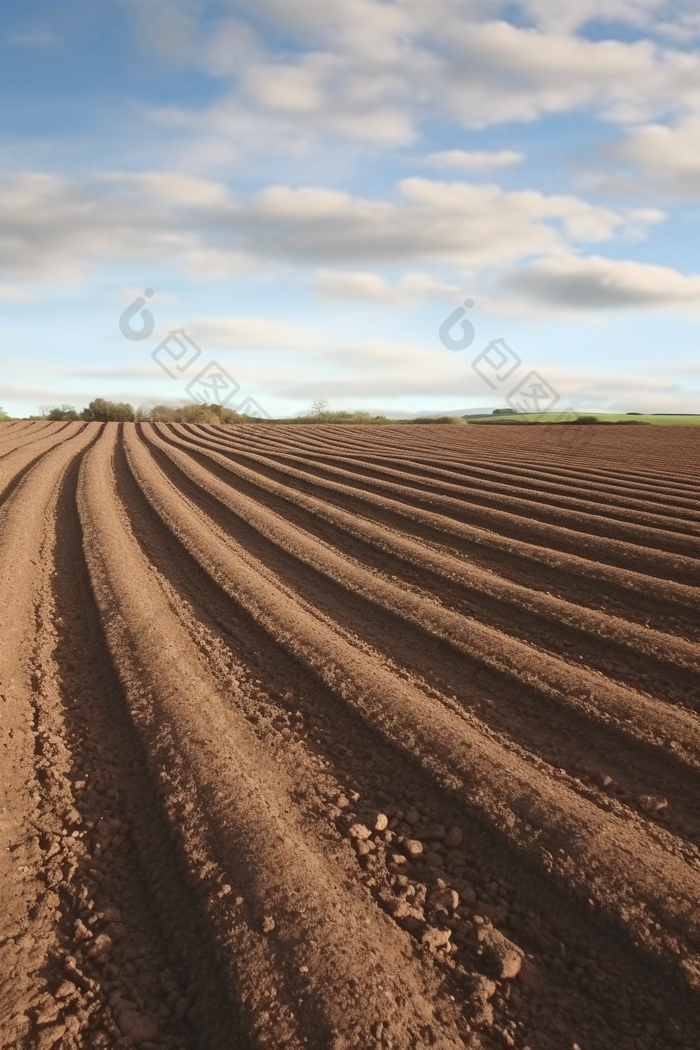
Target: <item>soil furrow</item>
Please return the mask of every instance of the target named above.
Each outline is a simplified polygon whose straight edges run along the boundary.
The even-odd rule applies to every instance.
[[[598,900],[635,941],[670,958],[677,954],[680,935],[686,941],[687,955],[683,964],[687,979],[693,984],[695,941],[700,945],[700,929],[695,932],[692,901],[700,885],[698,874],[661,851],[649,840],[637,842],[638,832],[623,822],[612,821],[590,804],[528,768],[520,759],[485,737],[479,737],[457,714],[439,709],[424,694],[398,681],[366,652],[359,652],[309,609],[304,608],[272,576],[241,551],[231,538],[224,540],[210,521],[206,530],[192,528],[184,502],[167,483],[144,471],[139,479],[156,509],[208,572],[289,650],[315,670],[393,744],[414,753],[437,780],[463,792],[466,801],[480,809],[501,832],[535,857],[539,848],[553,857],[551,869],[583,895]],[[659,879],[673,883],[673,891],[659,893]],[[133,464],[139,456],[134,445]]]
[[[220,446],[218,442],[206,442],[201,438],[198,444],[246,461],[262,473],[286,486],[293,480],[297,488],[321,496],[357,513],[371,513],[373,519],[430,542],[437,541],[451,553],[465,554],[472,559],[494,554],[505,556],[494,564],[503,575],[515,577],[521,558],[528,570],[533,563],[539,572],[541,567],[572,576],[585,595],[586,581],[596,581],[594,602],[600,607],[601,598],[618,588],[625,599],[629,593],[637,603],[641,595],[651,600],[644,608],[643,615],[653,618],[656,612],[668,609],[670,618],[686,609],[694,613],[690,622],[697,632],[700,607],[700,592],[694,587],[594,561],[575,553],[557,551],[525,541],[499,535],[418,507],[412,507],[388,497],[368,492],[340,482],[324,481],[304,470],[288,467],[284,469],[274,460],[244,449],[235,453]]]
[[[380,911],[367,929],[366,904],[351,889],[342,893],[329,861],[297,827],[281,771],[276,783],[244,718],[219,696],[191,642],[170,609],[120,515],[109,485],[109,461],[116,435],[108,435],[89,460],[80,503],[93,582],[107,625],[107,639],[133,705],[132,711],[156,768],[172,770],[160,783],[190,864],[196,866],[225,965],[231,971],[232,993],[238,995],[251,1030],[261,1029],[260,1014],[274,1015],[268,1040],[293,1046],[328,1046],[342,1026],[356,1037],[370,1039],[372,1026],[389,1024],[396,1047],[413,1047],[430,1038],[436,1003],[441,1003],[441,1037],[445,1047],[463,1045],[458,1009],[439,990],[440,978]],[[221,888],[224,874],[236,881],[242,900]],[[232,925],[241,939],[236,949],[223,934]],[[276,994],[281,973],[286,975],[285,996]],[[133,570],[126,576],[120,568],[126,555]],[[319,994],[330,983],[334,990],[333,1000]],[[346,951],[349,933],[357,946],[355,953]]]

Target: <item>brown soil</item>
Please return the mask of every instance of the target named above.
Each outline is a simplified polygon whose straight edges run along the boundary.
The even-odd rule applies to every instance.
[[[0,423],[0,838],[0,1047],[33,1050],[139,1047],[143,1050],[517,1048],[521,1050],[689,1050],[700,1046],[700,435],[696,428],[212,426]]]

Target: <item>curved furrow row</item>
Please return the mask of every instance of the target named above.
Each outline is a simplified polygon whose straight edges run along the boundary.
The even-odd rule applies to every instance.
[[[595,806],[557,784],[463,720],[458,713],[438,708],[420,691],[397,680],[375,656],[359,650],[277,580],[230,537],[218,536],[219,530],[199,512],[200,528],[193,526],[191,505],[155,472],[146,473],[143,453],[138,478],[149,491],[150,501],[190,553],[215,580],[286,648],[340,694],[384,737],[411,754],[435,778],[457,792],[514,843],[535,857],[540,850],[552,857],[551,870],[585,898],[597,900],[639,944],[672,960],[683,944],[685,976],[692,985],[700,968],[700,927],[696,923],[694,903],[700,891],[700,874],[664,851],[627,821],[614,821]],[[133,462],[138,463],[135,439],[131,438]]]
[[[688,468],[694,462],[692,450],[697,441],[696,427],[683,436],[679,448],[664,441],[669,435],[660,428],[645,432],[643,441],[626,444],[619,430],[617,440],[611,444],[610,455],[600,455],[605,446],[605,433],[603,429],[534,428],[511,431],[507,428],[472,428],[468,431],[462,427],[451,442],[449,435],[442,439],[436,426],[433,430],[433,441],[426,440],[424,447],[431,445],[441,457],[448,448],[460,454],[478,447],[485,455],[494,454],[500,458],[510,452],[536,466],[547,464],[557,469],[564,467],[645,483],[678,486],[697,486],[698,472]],[[660,442],[664,445],[657,459],[649,455],[647,447]],[[392,447],[402,449],[407,442],[392,443]]]
[[[461,590],[463,597],[494,599],[502,610],[506,607],[532,626],[534,617],[560,628],[565,625],[589,637],[604,640],[607,652],[614,646],[628,651],[638,668],[641,662],[648,679],[682,668],[691,672],[686,684],[691,691],[684,698],[690,705],[699,691],[700,656],[694,644],[650,628],[643,628],[617,617],[582,608],[574,603],[515,584],[462,559],[430,549],[383,526],[363,520],[322,500],[271,480],[211,450],[202,449],[201,453],[209,462],[222,468],[229,483],[245,482],[256,499],[264,500],[266,495],[273,495],[282,516],[289,519],[292,508],[303,513],[295,519],[309,532],[322,520],[332,527],[324,532],[333,547],[342,550],[344,538],[351,537],[365,548],[363,560],[367,564],[366,547],[420,570],[421,591],[426,591],[426,581],[430,580],[429,592],[441,598],[440,581],[450,581],[449,593],[453,602],[455,592]],[[161,432],[163,437],[183,448],[193,451],[197,447],[167,432]],[[534,630],[532,639],[546,646],[541,634]],[[368,568],[380,564],[370,558]],[[579,636],[577,648],[586,643]],[[352,553],[360,553],[355,542]],[[480,609],[482,617],[485,611],[482,602]]]
[[[398,468],[370,469],[350,457],[343,458],[341,467],[300,456],[286,454],[279,457],[280,466],[301,464],[321,477],[342,478],[360,486],[394,493],[408,500],[440,506],[446,513],[506,532],[517,527],[549,544],[565,547],[585,545],[577,537],[585,535],[587,544],[599,557],[605,552],[607,559],[643,565],[668,556],[659,568],[662,573],[674,572],[684,577],[697,571],[696,559],[700,551],[700,538],[639,524],[628,524],[601,512],[600,517],[587,511],[556,506],[540,500],[536,502],[489,490],[487,495],[461,486],[418,478]]]
[[[0,444],[0,463],[4,457],[21,448],[36,442],[36,441],[53,435],[57,435],[64,431],[68,433],[70,427],[74,433],[75,427],[71,428],[71,424],[61,423],[50,423],[48,425],[22,432],[13,437],[9,437]]]
[[[110,1046],[148,1050],[424,1050],[562,1050],[668,1050],[700,1046],[700,597],[696,523],[700,518],[700,474],[692,463],[700,433],[688,428],[271,425],[57,424],[0,425],[0,783],[0,1050],[108,1050]]]
[[[461,487],[414,477],[402,470],[392,469],[370,471],[348,456],[343,460],[344,468],[312,461],[307,457],[285,453],[277,458],[281,468],[300,464],[321,478],[339,478],[363,488],[390,493],[407,501],[436,506],[444,513],[509,535],[516,531],[550,546],[567,551],[584,546],[602,560],[644,569],[655,574],[700,581],[697,569],[697,556],[700,551],[700,539],[646,526],[627,524],[605,515],[602,520],[593,514],[538,505],[534,514],[532,502],[493,492],[476,500],[472,491],[469,500],[463,497]]]
[[[25,1036],[30,1024],[24,1008],[28,992],[41,985],[41,974],[47,952],[56,946],[51,916],[57,904],[48,893],[43,869],[44,859],[38,835],[43,826],[44,785],[37,769],[37,677],[41,678],[36,630],[36,612],[45,570],[42,560],[47,541],[47,523],[59,484],[72,459],[86,448],[92,436],[81,433],[48,452],[24,477],[0,509],[0,639],[0,702],[3,746],[0,752],[2,807],[0,866],[3,906],[0,910],[0,1046],[10,1046]],[[33,934],[37,928],[43,933],[38,939]]]
[[[631,482],[650,483],[655,480],[675,486],[692,485],[697,474],[686,470],[689,464],[688,453],[697,437],[695,429],[683,435],[682,444],[676,456],[673,449],[664,450],[664,467],[677,462],[678,470],[651,471],[648,467],[642,469],[644,446],[637,440],[630,449],[619,439],[615,446],[615,455],[608,467],[591,465],[591,452],[605,440],[600,430],[579,430],[535,428],[531,431],[517,429],[515,441],[507,428],[462,428],[426,427],[415,438],[405,426],[373,427],[369,437],[362,427],[343,427],[344,435],[333,435],[333,427],[314,428],[314,435],[307,435],[308,428],[279,427],[277,437],[291,442],[332,438],[332,444],[339,447],[383,448],[401,453],[412,448],[422,452],[432,447],[440,460],[450,453],[461,456],[477,451],[500,459],[510,451],[521,458],[526,452],[528,463],[536,467],[547,464],[556,470],[573,469],[613,478],[618,482],[628,478]],[[565,455],[570,448],[586,458],[579,466],[578,457],[570,457],[571,467],[566,467]],[[647,441],[659,438],[659,429],[645,434]],[[547,445],[554,445],[553,452],[546,454]],[[630,460],[635,462],[636,470],[630,466]]]
[[[35,439],[29,440],[20,447],[14,447],[0,458],[0,501],[6,499],[25,473],[43,456],[51,449],[81,433],[86,424],[70,423],[59,432],[55,431],[45,436],[39,434]]]
[[[241,1001],[249,1027],[257,1030],[263,1012],[275,1033],[275,1044],[328,1046],[342,1025],[365,1043],[378,1023],[390,1025],[397,1047],[419,1046],[421,1038],[430,1040],[436,1007],[441,1012],[441,1037],[444,1047],[461,1046],[459,1011],[440,990],[441,978],[379,910],[368,910],[361,893],[346,885],[320,844],[295,820],[291,784],[267,761],[245,719],[221,696],[194,644],[176,618],[120,512],[110,475],[110,460],[117,434],[112,430],[88,457],[80,495],[81,516],[86,534],[86,552],[113,659],[125,686],[133,720],[145,739],[163,800],[178,831],[183,852],[217,929],[221,962],[230,973],[231,996]],[[130,430],[125,448],[138,482],[147,491],[170,495]],[[202,521],[199,512],[176,497],[180,514],[178,526],[196,533]],[[241,934],[241,944],[230,945],[230,928]],[[241,898],[225,888],[224,877],[231,878]],[[355,952],[347,952],[348,937],[355,941]],[[126,560],[130,573],[121,571]]]
[[[180,488],[185,477],[197,485],[190,498],[205,508],[221,527],[233,533],[290,587],[334,620],[343,619],[357,635],[407,669],[438,686],[440,690],[511,740],[573,774],[570,758],[560,758],[560,733],[566,732],[576,765],[583,760],[603,773],[614,768],[617,782],[625,787],[627,805],[649,818],[644,800],[651,790],[672,800],[672,824],[695,843],[700,842],[700,817],[689,785],[699,772],[695,758],[685,767],[672,713],[662,704],[581,669],[554,659],[497,631],[489,631],[473,620],[445,610],[423,588],[418,595],[376,575],[347,557],[339,558],[332,534],[322,544],[263,507],[240,490],[209,475],[180,456],[167,454],[179,467],[171,481]],[[700,730],[700,724],[694,716],[683,715],[691,740]],[[206,492],[231,513],[222,516],[203,498]],[[244,538],[242,524],[253,530],[268,543]],[[494,713],[485,702],[489,695],[499,695],[498,709]],[[689,676],[696,694],[700,680],[697,674]],[[669,827],[668,814],[663,812],[663,825]]]
[[[424,803],[432,791],[420,783],[420,773],[414,766],[411,770],[412,757],[409,752],[401,752],[407,767],[407,775],[396,769],[396,752],[382,745],[381,739],[371,734],[369,726],[358,734],[358,726],[347,722],[348,708],[340,694],[331,690],[323,701],[320,683],[313,684],[314,676],[304,673],[300,665],[293,662],[282,673],[280,692],[291,686],[295,693],[285,692],[281,700],[276,702],[278,714],[274,716],[273,726],[292,726],[283,730],[282,741],[286,753],[297,738],[294,729],[300,725],[297,719],[303,715],[309,718],[310,735],[315,736],[322,720],[330,738],[330,753],[327,749],[325,730],[322,740],[323,751],[334,765],[338,754],[346,766],[350,755],[355,755],[353,788],[358,788],[366,799],[364,812],[360,816],[370,815],[368,827],[372,826],[377,808],[373,809],[367,782],[371,770],[382,788],[390,783],[392,796],[401,791],[398,785],[405,778],[410,787],[403,787],[403,797],[421,799],[417,804],[425,815]],[[539,888],[529,903],[534,904],[537,918],[528,921],[521,931],[525,945],[538,929],[539,933],[538,961],[545,962],[540,951],[545,938],[557,937],[550,928],[553,921],[557,930],[566,927],[566,939],[570,949],[586,957],[596,956],[600,950],[608,952],[611,940],[592,931],[584,919],[585,934],[581,936],[580,924],[575,918],[577,906],[571,898],[556,901],[551,884]],[[222,600],[222,593],[201,567],[196,566],[202,577],[195,584],[193,580],[193,561],[187,568],[188,554],[184,549],[174,545],[171,552],[164,561],[157,559],[166,577],[177,581],[181,593],[191,594],[193,586],[200,593],[199,604],[195,601],[196,615],[210,617],[212,609],[217,608],[216,621],[228,625],[232,617],[238,622],[230,642],[237,652],[241,646],[241,627],[236,609],[244,616],[243,610]],[[387,875],[381,876],[381,839],[390,832],[381,833],[377,834],[377,851],[361,853],[360,858],[372,875],[367,881],[384,906],[390,908],[392,914],[402,915],[407,912],[396,911],[396,906],[403,907],[394,894],[401,894],[402,887],[406,887],[405,873],[423,880],[423,884],[409,881],[407,889],[425,893],[425,883],[435,885],[435,877],[428,874],[435,869],[428,868],[418,875],[421,868],[417,860],[390,879],[396,880],[395,887],[380,888]],[[546,981],[549,991],[541,990],[542,998],[553,996],[563,1009],[571,1011],[579,1031],[587,1031],[586,1043],[592,1047],[605,1047],[618,1041],[619,1031],[614,1035],[605,1027],[615,1016],[614,1029],[620,1016],[617,1003],[612,1011],[608,1012],[605,1021],[596,1011],[596,1021],[591,1024],[581,1018],[582,1003],[571,997],[571,990],[557,980],[555,971],[548,967]],[[522,859],[516,854],[496,860],[498,849],[492,840],[486,852],[497,869],[490,875],[483,874],[475,881],[494,886],[494,876],[499,886],[508,887],[506,894],[513,893],[513,885],[518,885],[513,906],[519,913],[527,894],[524,886],[532,886],[534,872],[527,866],[522,869]],[[258,631],[251,643],[256,662],[269,649],[258,672],[265,682],[274,682],[280,673],[276,669],[280,665],[281,649],[274,656],[275,644],[270,635]],[[451,816],[466,826],[467,841],[481,844],[474,858],[484,855],[485,843],[483,837],[486,826],[474,824],[463,806]],[[539,1046],[559,1046],[560,1034],[550,1031],[551,1020],[546,1010],[539,1013],[535,1028]],[[468,856],[458,850],[448,850],[447,869],[459,888],[463,886],[461,863],[472,863]],[[304,778],[299,751],[289,756],[294,776],[300,788],[300,796],[308,797],[314,790]],[[150,525],[138,512],[132,500],[127,500],[132,521],[138,522],[138,534],[145,537]],[[167,537],[173,538],[173,534],[159,517],[161,536],[155,547],[149,542],[147,546],[152,559]],[[629,955],[609,962],[615,972],[629,972],[630,959]],[[469,946],[463,942],[460,928],[455,936],[460,938],[453,946],[459,949],[458,960],[466,953],[469,958]],[[253,701],[253,709],[248,712],[253,725],[259,725],[261,717],[259,702]],[[488,897],[482,888],[478,910],[491,915],[491,905],[481,902],[482,895]],[[447,824],[444,800],[434,815]],[[396,872],[394,861],[402,859],[390,855],[386,858],[388,870]],[[421,924],[417,918],[407,917],[402,923],[418,925],[420,934]],[[514,911],[510,929],[521,928],[521,924]],[[388,796],[381,792],[376,798],[375,805],[382,805]],[[498,995],[494,1000],[497,1013],[504,1007]],[[238,694],[235,702],[245,704],[245,697]],[[437,855],[433,852],[427,854],[432,864]],[[293,714],[291,721],[286,709],[287,702],[291,705],[289,709]],[[198,494],[194,493],[193,504],[199,506]],[[352,751],[342,744],[338,740],[353,745]],[[636,980],[643,984],[642,976],[638,973]],[[600,993],[605,1000],[605,991],[601,985]],[[527,1029],[532,1022],[528,1023],[523,1033],[526,1039]],[[416,897],[419,906],[424,897]],[[658,972],[651,982],[659,980]],[[255,624],[251,622],[250,627],[255,632]],[[240,680],[240,672],[236,671],[236,678]],[[299,704],[303,710],[293,710]],[[466,888],[472,884],[472,874]],[[418,914],[414,908],[408,914]],[[526,995],[529,1001],[532,995],[527,991]],[[640,1003],[635,1009],[645,1009]],[[608,945],[602,949],[602,940]],[[545,981],[543,972],[539,980]],[[346,800],[337,804],[347,805]],[[502,919],[499,905],[497,910]]]
[[[466,500],[487,505],[506,506],[529,512],[527,516],[563,520],[563,516],[554,512],[570,510],[578,512],[575,517],[567,515],[581,531],[591,528],[596,517],[605,518],[609,531],[629,539],[633,536],[651,541],[655,547],[674,549],[674,542],[683,551],[683,540],[674,539],[677,533],[687,534],[691,541],[689,549],[694,556],[697,548],[696,536],[700,532],[690,514],[684,521],[677,514],[671,523],[663,515],[652,513],[652,507],[636,508],[630,499],[624,503],[624,515],[614,504],[590,498],[586,500],[573,498],[564,493],[551,493],[538,477],[526,488],[514,481],[495,483],[493,479],[462,476],[435,466],[417,470],[413,461],[397,457],[380,462],[343,455],[333,455],[319,450],[311,457],[318,466],[341,464],[353,468],[359,478],[393,479],[399,477],[403,480],[412,482],[421,489],[462,496]],[[532,503],[538,504],[533,514]]]
[[[498,493],[502,496],[519,496],[528,501],[540,501],[563,508],[581,508],[593,513],[627,522],[636,522],[661,529],[696,534],[700,523],[700,497],[693,501],[667,496],[667,505],[654,499],[634,499],[626,492],[585,483],[575,476],[567,486],[548,481],[545,473],[533,471],[498,470],[477,463],[470,457],[468,462],[449,462],[442,458],[436,466],[435,459],[391,457],[378,453],[375,446],[371,451],[356,451],[352,460],[345,455],[329,455],[327,446],[296,443],[296,449],[319,463],[354,463],[360,468],[358,473],[371,472],[378,477],[386,476],[387,470],[400,469],[419,480],[441,478],[454,483],[467,494],[481,490]],[[573,499],[571,493],[585,491],[588,500]],[[635,487],[634,494],[645,495]]]
[[[465,553],[472,558],[479,551],[504,553],[512,562],[517,558],[569,574],[583,581],[590,580],[633,593],[635,600],[641,595],[653,600],[652,609],[666,604],[695,612],[700,611],[700,595],[696,587],[625,568],[609,565],[578,554],[556,550],[527,541],[496,533],[393,498],[348,484],[321,478],[305,470],[284,466],[270,457],[258,454],[246,444],[235,450],[214,441],[211,446],[229,456],[243,458],[261,472],[286,485],[293,479],[297,487],[339,504],[356,513],[397,524],[401,529],[450,547],[463,543]],[[207,447],[206,439],[199,439],[198,444]],[[581,546],[587,547],[587,536]],[[173,431],[181,432],[176,425]]]

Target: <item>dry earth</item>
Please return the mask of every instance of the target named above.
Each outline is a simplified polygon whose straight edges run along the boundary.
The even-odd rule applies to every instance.
[[[511,1047],[534,1050],[698,1050],[700,1036],[700,427],[208,426],[16,423],[0,425],[0,839],[0,1046],[34,1050],[119,1047],[318,1050]]]

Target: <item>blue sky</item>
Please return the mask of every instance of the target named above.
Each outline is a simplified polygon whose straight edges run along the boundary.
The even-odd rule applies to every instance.
[[[213,360],[235,381],[232,407],[251,396],[272,415],[294,414],[325,397],[333,407],[409,413],[505,404],[512,387],[534,369],[560,397],[558,408],[696,412],[700,407],[700,13],[694,0],[533,0],[505,5],[485,0],[277,0],[201,2],[197,0],[6,1],[0,41],[0,88],[4,118],[0,136],[0,405],[13,414],[36,412],[41,404],[82,405],[96,395],[138,402],[184,399],[186,383]],[[501,337],[523,363],[494,390],[470,365],[477,353]],[[151,354],[175,329],[183,329],[203,353],[174,380],[159,367]],[[439,326],[468,296],[475,337],[470,347],[454,352],[440,343]],[[148,288],[155,329],[148,338],[129,340],[120,333],[119,316]]]

